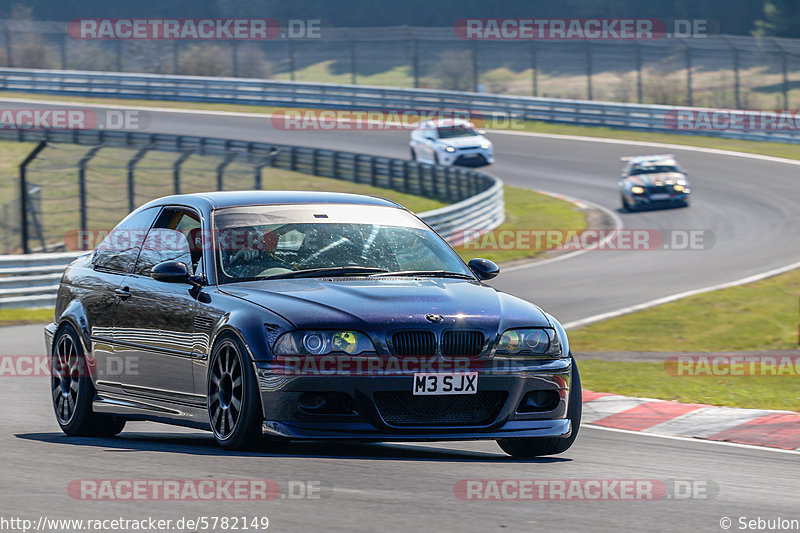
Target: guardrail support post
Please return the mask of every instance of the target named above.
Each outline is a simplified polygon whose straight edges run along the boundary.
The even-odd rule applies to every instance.
[[[472,79],[473,92],[478,92],[479,79],[478,64],[478,60],[477,41],[473,41],[472,44],[471,58],[472,66],[472,73],[473,81]]]
[[[293,83],[295,80],[295,51],[293,42],[290,40],[288,44],[289,63],[290,79]]]
[[[88,228],[87,218],[87,203],[86,180],[86,166],[89,162],[104,145],[99,145],[90,149],[80,160],[78,164],[79,197],[80,223],[80,228],[84,235],[85,235]],[[82,249],[86,249],[86,243],[85,240],[82,244]]]
[[[420,86],[419,56],[419,44],[417,39],[413,39],[412,46],[413,46],[412,59],[412,65],[414,81],[414,88],[419,88]]]
[[[41,141],[27,156],[20,165],[19,169],[20,189],[20,202],[21,242],[23,253],[26,254],[30,253],[28,242],[28,235],[29,231],[28,220],[28,192],[26,171],[28,166],[47,145],[46,141]]]

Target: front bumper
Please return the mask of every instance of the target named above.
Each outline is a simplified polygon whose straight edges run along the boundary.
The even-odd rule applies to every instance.
[[[494,160],[492,151],[483,149],[467,149],[465,150],[457,150],[454,152],[442,152],[439,156],[441,162],[447,165],[466,166],[478,167],[494,163]]]
[[[656,193],[652,194],[646,191],[644,194],[629,194],[629,201],[636,206],[653,206],[653,207],[677,205],[685,204],[689,199],[690,193],[683,192],[679,193],[675,192],[671,193]],[[658,195],[668,194],[669,195],[666,197]]]
[[[409,396],[413,386],[414,372],[390,375],[288,375],[280,369],[267,363],[259,363],[257,368],[264,413],[264,433],[270,436],[299,439],[351,439],[381,441],[468,440],[516,437],[568,437],[572,430],[567,414],[572,361],[569,359],[546,361],[530,361],[503,365],[502,369],[489,368],[478,371],[478,393],[502,392],[505,396],[501,406],[487,419],[477,424],[465,423],[451,424],[425,423],[414,420],[408,423],[387,422],[387,418],[375,398],[375,394],[397,393]],[[347,393],[353,400],[353,412],[349,414],[323,414],[306,412],[300,405],[303,393]],[[546,411],[520,412],[519,408],[526,394],[532,391],[549,391],[558,402]],[[466,397],[446,396],[457,402]]]

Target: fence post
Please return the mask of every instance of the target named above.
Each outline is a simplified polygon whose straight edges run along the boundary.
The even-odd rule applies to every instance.
[[[128,204],[129,213],[133,211],[135,207],[135,188],[134,169],[136,164],[140,161],[150,148],[149,146],[146,146],[137,151],[127,164]]]
[[[592,79],[592,60],[593,62],[592,54],[591,41],[586,41],[586,66],[587,88],[587,100],[593,100]]]
[[[412,43],[413,48],[412,57],[412,66],[414,81],[414,88],[419,88],[420,86],[419,56],[419,44],[417,39],[415,38]]]
[[[472,67],[472,71],[473,81],[472,79],[473,92],[478,92],[478,88],[479,82],[478,60],[477,41],[472,41],[472,50],[471,57]]]
[[[687,104],[693,107],[692,77],[692,64],[691,49],[688,44],[689,43],[684,42],[685,50],[685,56],[687,76],[686,83],[687,81]]]
[[[26,254],[30,253],[28,242],[28,197],[27,178],[26,171],[28,166],[47,145],[46,141],[40,141],[37,145],[20,164],[19,170],[20,190],[20,203],[21,241],[23,253]]]
[[[239,41],[235,39],[232,43],[232,63],[233,77],[239,77],[239,59],[238,57]]]
[[[293,41],[290,40],[288,44],[289,64],[290,75],[290,79],[293,83],[295,80],[295,50]]]
[[[788,70],[788,53],[784,50],[782,53],[782,81],[783,103],[783,109],[789,110],[789,93]]]
[[[67,69],[67,35],[65,34],[61,36],[60,43],[60,62],[62,71]]]
[[[356,59],[356,43],[354,40],[350,40],[350,51],[351,73],[351,84],[355,85],[357,82],[357,76],[356,72],[357,68]]]
[[[122,45],[123,41],[117,40],[115,42],[116,64],[116,68],[117,72],[122,72],[123,68],[122,53]]]
[[[737,109],[741,109],[740,88],[740,74],[739,70],[740,66],[739,50],[729,38],[725,37],[725,40],[732,52],[732,58],[734,74],[734,89],[735,105]]]
[[[537,45],[535,41],[531,41],[531,57],[532,79],[532,91],[534,97],[538,97],[538,54]]]
[[[14,65],[12,52],[13,52],[12,48],[11,33],[8,27],[8,23],[6,21],[4,24],[4,31],[6,54],[7,59],[6,62],[8,67],[13,67]]]
[[[179,74],[179,44],[178,40],[173,40],[172,53],[173,70],[173,74]]]
[[[224,190],[224,170],[237,155],[237,152],[227,152],[222,162],[218,165],[216,169],[217,183],[217,190],[220,191]]]
[[[104,145],[99,145],[90,149],[80,160],[78,164],[79,194],[80,224],[80,228],[84,235],[88,228],[87,219],[86,175],[85,174],[87,164]],[[83,250],[87,249],[85,240],[83,238],[82,248]]]
[[[637,42],[634,42],[636,72],[637,100],[639,104],[643,104],[642,68],[641,44]]]
[[[174,161],[173,166],[173,184],[174,194],[181,194],[180,177],[180,172],[182,164],[192,155],[193,151],[189,150],[183,152],[179,158]]]

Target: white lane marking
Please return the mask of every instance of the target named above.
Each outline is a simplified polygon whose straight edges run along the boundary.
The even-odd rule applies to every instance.
[[[582,421],[590,423],[598,421],[612,415],[626,411],[646,403],[650,403],[649,399],[636,398],[614,395],[609,396],[604,396],[588,402],[583,403]]]
[[[755,282],[800,268],[800,262],[796,262],[791,264],[768,271],[732,281],[683,292],[652,300],[608,312],[595,315],[563,324],[565,329],[572,329],[580,327],[596,322],[620,316],[678,300],[687,297]]]
[[[635,435],[694,443],[705,443],[709,444],[743,448],[753,450],[774,452],[800,455],[800,447],[796,450],[788,450],[737,443],[721,441],[717,441],[672,435],[656,434],[643,431],[637,431],[598,426],[591,424],[581,424],[581,429],[585,428]]]
[[[707,437],[735,427],[764,416],[775,415],[775,411],[712,406],[698,409],[681,415],[646,429],[648,432],[698,438]]]

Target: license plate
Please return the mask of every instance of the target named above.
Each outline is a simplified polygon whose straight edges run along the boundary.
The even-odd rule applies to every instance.
[[[471,154],[466,154],[462,156],[465,158],[476,158],[480,155],[476,153],[469,153]]]
[[[475,394],[477,391],[477,382],[478,376],[477,372],[466,372],[462,373],[414,373],[413,395],[441,395],[464,394]]]
[[[657,194],[652,194],[650,197],[651,200],[663,200],[671,198],[669,197],[671,196],[667,193],[661,193]]]

